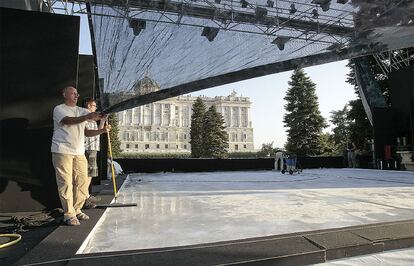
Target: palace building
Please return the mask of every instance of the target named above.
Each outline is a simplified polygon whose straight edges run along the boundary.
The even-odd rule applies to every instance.
[[[167,99],[127,110],[118,113],[119,127],[119,138],[121,142],[121,148],[124,152],[137,153],[147,152],[156,153],[172,153],[191,152],[190,137],[190,132],[192,109],[192,105],[197,98],[190,95],[185,95]],[[233,91],[230,95],[226,96],[207,97],[201,96],[207,108],[214,104],[218,112],[222,114],[225,121],[226,130],[229,136],[229,152],[250,152],[254,151],[253,135],[253,130],[250,112],[251,103],[248,97],[239,96]],[[135,91],[134,96],[140,95],[159,90],[159,86],[150,77],[145,77],[135,85]],[[118,96],[116,98],[126,99],[128,95]],[[114,96],[109,98],[115,100]]]

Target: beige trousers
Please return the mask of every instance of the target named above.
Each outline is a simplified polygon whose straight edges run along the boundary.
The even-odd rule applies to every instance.
[[[89,183],[87,173],[87,161],[84,155],[73,155],[56,153],[52,153],[52,160],[55,170],[59,196],[64,212],[64,219],[66,220],[76,216],[76,215],[81,213],[81,209],[86,199],[89,194],[88,189]]]

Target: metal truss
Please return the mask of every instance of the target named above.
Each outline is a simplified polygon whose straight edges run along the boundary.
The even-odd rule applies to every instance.
[[[110,14],[103,12],[96,12],[91,15],[123,18],[128,20],[134,18],[157,23],[163,23],[204,28],[208,24],[212,27],[225,31],[255,34],[277,37],[284,37],[314,43],[322,43],[334,45],[339,47],[348,44],[353,34],[353,24],[352,17],[349,11],[331,9],[338,14],[334,16],[322,11],[319,5],[298,1],[274,0],[272,6],[253,5],[244,0],[151,0],[48,0],[43,0],[51,12],[62,13],[69,15],[86,14],[86,3],[98,6],[110,7],[114,12]],[[293,14],[291,9],[286,8],[287,4],[299,7]],[[312,10],[319,10],[318,17],[312,17]]]
[[[87,1],[79,1],[59,0],[41,0],[39,1],[43,1],[43,6],[47,7],[42,11],[47,12],[60,14],[71,15],[87,14],[86,4],[84,3]]]
[[[407,49],[388,51],[381,53],[374,54],[374,57],[377,63],[386,77],[393,71],[409,66],[414,63],[414,48],[407,48]]]

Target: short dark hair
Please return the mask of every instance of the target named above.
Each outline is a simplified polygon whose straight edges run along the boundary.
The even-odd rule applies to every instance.
[[[84,98],[83,101],[83,107],[87,108],[88,104],[93,103],[91,102],[96,102],[95,99],[94,99],[91,97],[86,97],[88,98]]]

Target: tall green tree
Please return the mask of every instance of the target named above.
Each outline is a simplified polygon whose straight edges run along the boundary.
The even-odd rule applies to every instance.
[[[116,114],[115,113],[111,113],[109,116],[109,123],[111,126],[112,127],[109,134],[110,134],[111,147],[112,151],[112,155],[116,158],[120,156],[122,152],[121,147],[121,143],[118,136],[119,132],[119,128],[118,126],[119,122]]]
[[[327,133],[323,133],[320,135],[321,151],[320,155],[325,156],[336,156],[341,155],[343,154],[341,149],[345,148],[335,144],[334,138],[333,134]]]
[[[295,153],[298,155],[317,155],[321,153],[321,142],[320,137],[322,133],[322,129],[326,126],[325,120],[320,113],[318,99],[315,90],[316,86],[304,72],[302,69],[296,69],[293,73],[289,82],[288,81],[289,87],[286,95],[284,98],[287,102],[285,106],[284,125],[287,129],[287,142],[284,148],[289,152]]]
[[[202,132],[204,157],[222,158],[226,158],[228,155],[228,135],[225,129],[224,120],[221,114],[217,112],[215,107],[213,104],[206,113],[204,117],[203,130]]]
[[[277,150],[279,150],[278,148],[274,148],[273,146],[274,142],[270,142],[272,143],[263,143],[261,149],[257,152],[257,156],[260,157],[274,157],[275,154]]]
[[[203,156],[204,152],[203,147],[203,138],[202,134],[203,130],[203,125],[206,111],[206,107],[202,99],[199,96],[195,101],[192,107],[191,125],[190,130],[191,157],[195,158],[199,158]]]
[[[332,132],[332,136],[335,146],[337,146],[339,150],[337,151],[341,151],[345,146],[350,136],[350,124],[351,122],[349,118],[349,110],[348,105],[346,105],[340,110],[331,111],[330,121],[333,126]]]

